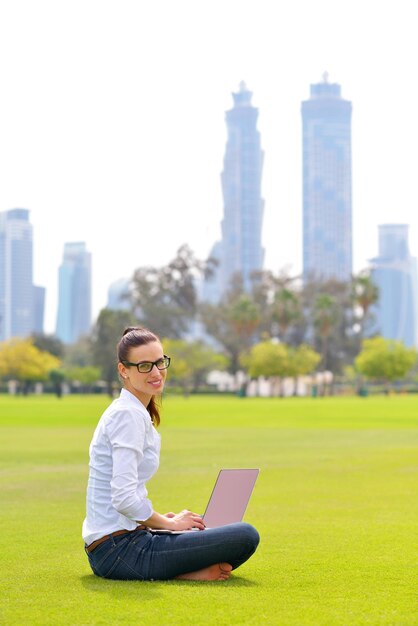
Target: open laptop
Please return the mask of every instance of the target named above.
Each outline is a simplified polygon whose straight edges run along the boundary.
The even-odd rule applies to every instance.
[[[203,520],[207,529],[213,528],[233,523],[242,521],[246,509],[259,473],[259,469],[221,469],[219,473],[205,511],[203,516]],[[151,532],[164,533],[180,533],[197,531],[197,529],[183,531],[155,530]]]

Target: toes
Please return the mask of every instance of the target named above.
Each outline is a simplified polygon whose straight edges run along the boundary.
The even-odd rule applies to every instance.
[[[232,570],[232,566],[228,563],[221,563],[220,562],[219,567],[222,573],[223,571],[229,575]]]

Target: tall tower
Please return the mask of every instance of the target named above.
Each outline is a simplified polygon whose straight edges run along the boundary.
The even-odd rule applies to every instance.
[[[352,272],[352,226],[351,167],[351,102],[342,99],[340,85],[328,82],[328,76],[325,72],[322,83],[310,85],[310,99],[302,103],[303,145],[303,274],[305,282],[309,277],[328,279],[349,280]]]
[[[20,208],[0,212],[0,341],[4,341],[12,337],[28,337],[34,329],[34,297],[33,274],[33,235],[32,226],[29,220],[29,210]]]
[[[59,296],[56,332],[57,337],[67,344],[76,342],[80,337],[90,331],[91,321],[91,254],[87,251],[85,242],[64,243],[63,261],[59,269]]]
[[[372,277],[379,290],[379,300],[373,311],[376,317],[376,326],[375,330],[388,339],[402,340],[409,347],[418,347],[418,286],[417,263],[416,259],[410,255],[408,240],[408,224],[386,224],[379,226],[379,256],[371,260],[372,270]]]
[[[111,283],[108,289],[108,300],[106,306],[106,308],[113,310],[130,310],[130,286],[131,280],[128,278],[121,278]]]
[[[233,274],[241,273],[245,290],[249,290],[251,273],[263,269],[264,251],[261,243],[264,202],[261,196],[261,184],[263,160],[260,137],[257,127],[258,109],[251,105],[252,93],[247,88],[244,82],[240,82],[238,93],[233,93],[234,107],[226,112],[227,141],[221,178],[224,206],[224,212],[221,227],[221,241],[214,244],[211,255],[218,261],[218,266],[213,278],[207,281],[203,287],[201,298],[214,301],[219,300],[228,288]]]

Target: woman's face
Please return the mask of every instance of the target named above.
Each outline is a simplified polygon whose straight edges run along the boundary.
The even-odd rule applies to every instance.
[[[160,370],[154,365],[151,371],[147,373],[140,373],[136,366],[126,366],[119,362],[118,366],[119,372],[123,380],[125,388],[138,398],[146,407],[154,394],[160,394],[163,390],[165,381],[167,374],[167,370]],[[148,344],[131,348],[128,355],[128,359],[130,363],[149,362],[155,362],[164,357],[162,345],[157,340]]]

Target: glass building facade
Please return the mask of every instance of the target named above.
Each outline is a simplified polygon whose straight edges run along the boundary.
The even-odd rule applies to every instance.
[[[228,288],[234,275],[241,274],[245,290],[249,290],[251,273],[263,269],[264,251],[262,245],[262,230],[264,202],[261,196],[261,186],[263,162],[260,134],[257,129],[258,109],[251,105],[252,92],[248,90],[244,82],[240,82],[238,93],[232,93],[234,106],[226,112],[227,140],[221,179],[223,198],[223,219],[221,225],[221,241],[215,244],[211,254],[218,262],[218,267],[212,279],[204,286],[202,295],[204,299],[215,301],[220,299]]]
[[[350,102],[342,99],[340,85],[328,82],[328,76],[324,73],[323,82],[310,86],[310,99],[302,102],[303,176],[303,274],[305,282],[310,276],[322,279],[334,278],[340,280],[349,280],[352,272],[352,239],[351,120],[352,107]]]
[[[90,331],[91,323],[91,254],[87,251],[85,242],[64,243],[63,261],[59,269],[59,296],[56,332],[56,336],[65,343],[70,344],[76,342],[81,336],[86,334]]]
[[[0,341],[4,341],[14,337],[19,337],[23,338],[29,336],[35,328],[34,311],[33,258],[33,230],[29,218],[29,210],[20,208],[0,212]]]
[[[131,280],[128,278],[120,278],[111,284],[108,289],[108,298],[106,308],[113,310],[130,310],[131,306],[130,301],[130,290]]]
[[[408,238],[409,225],[401,224],[387,224],[379,226],[379,256],[371,260],[372,277],[379,290],[379,303],[372,309],[375,316],[375,326],[374,330],[387,339],[401,340],[409,347],[418,347],[418,282],[417,263],[416,258],[410,256]]]
[[[44,325],[44,312],[45,308],[46,288],[38,286],[34,286],[33,289],[34,306],[33,327],[34,332],[41,334],[43,333]]]

